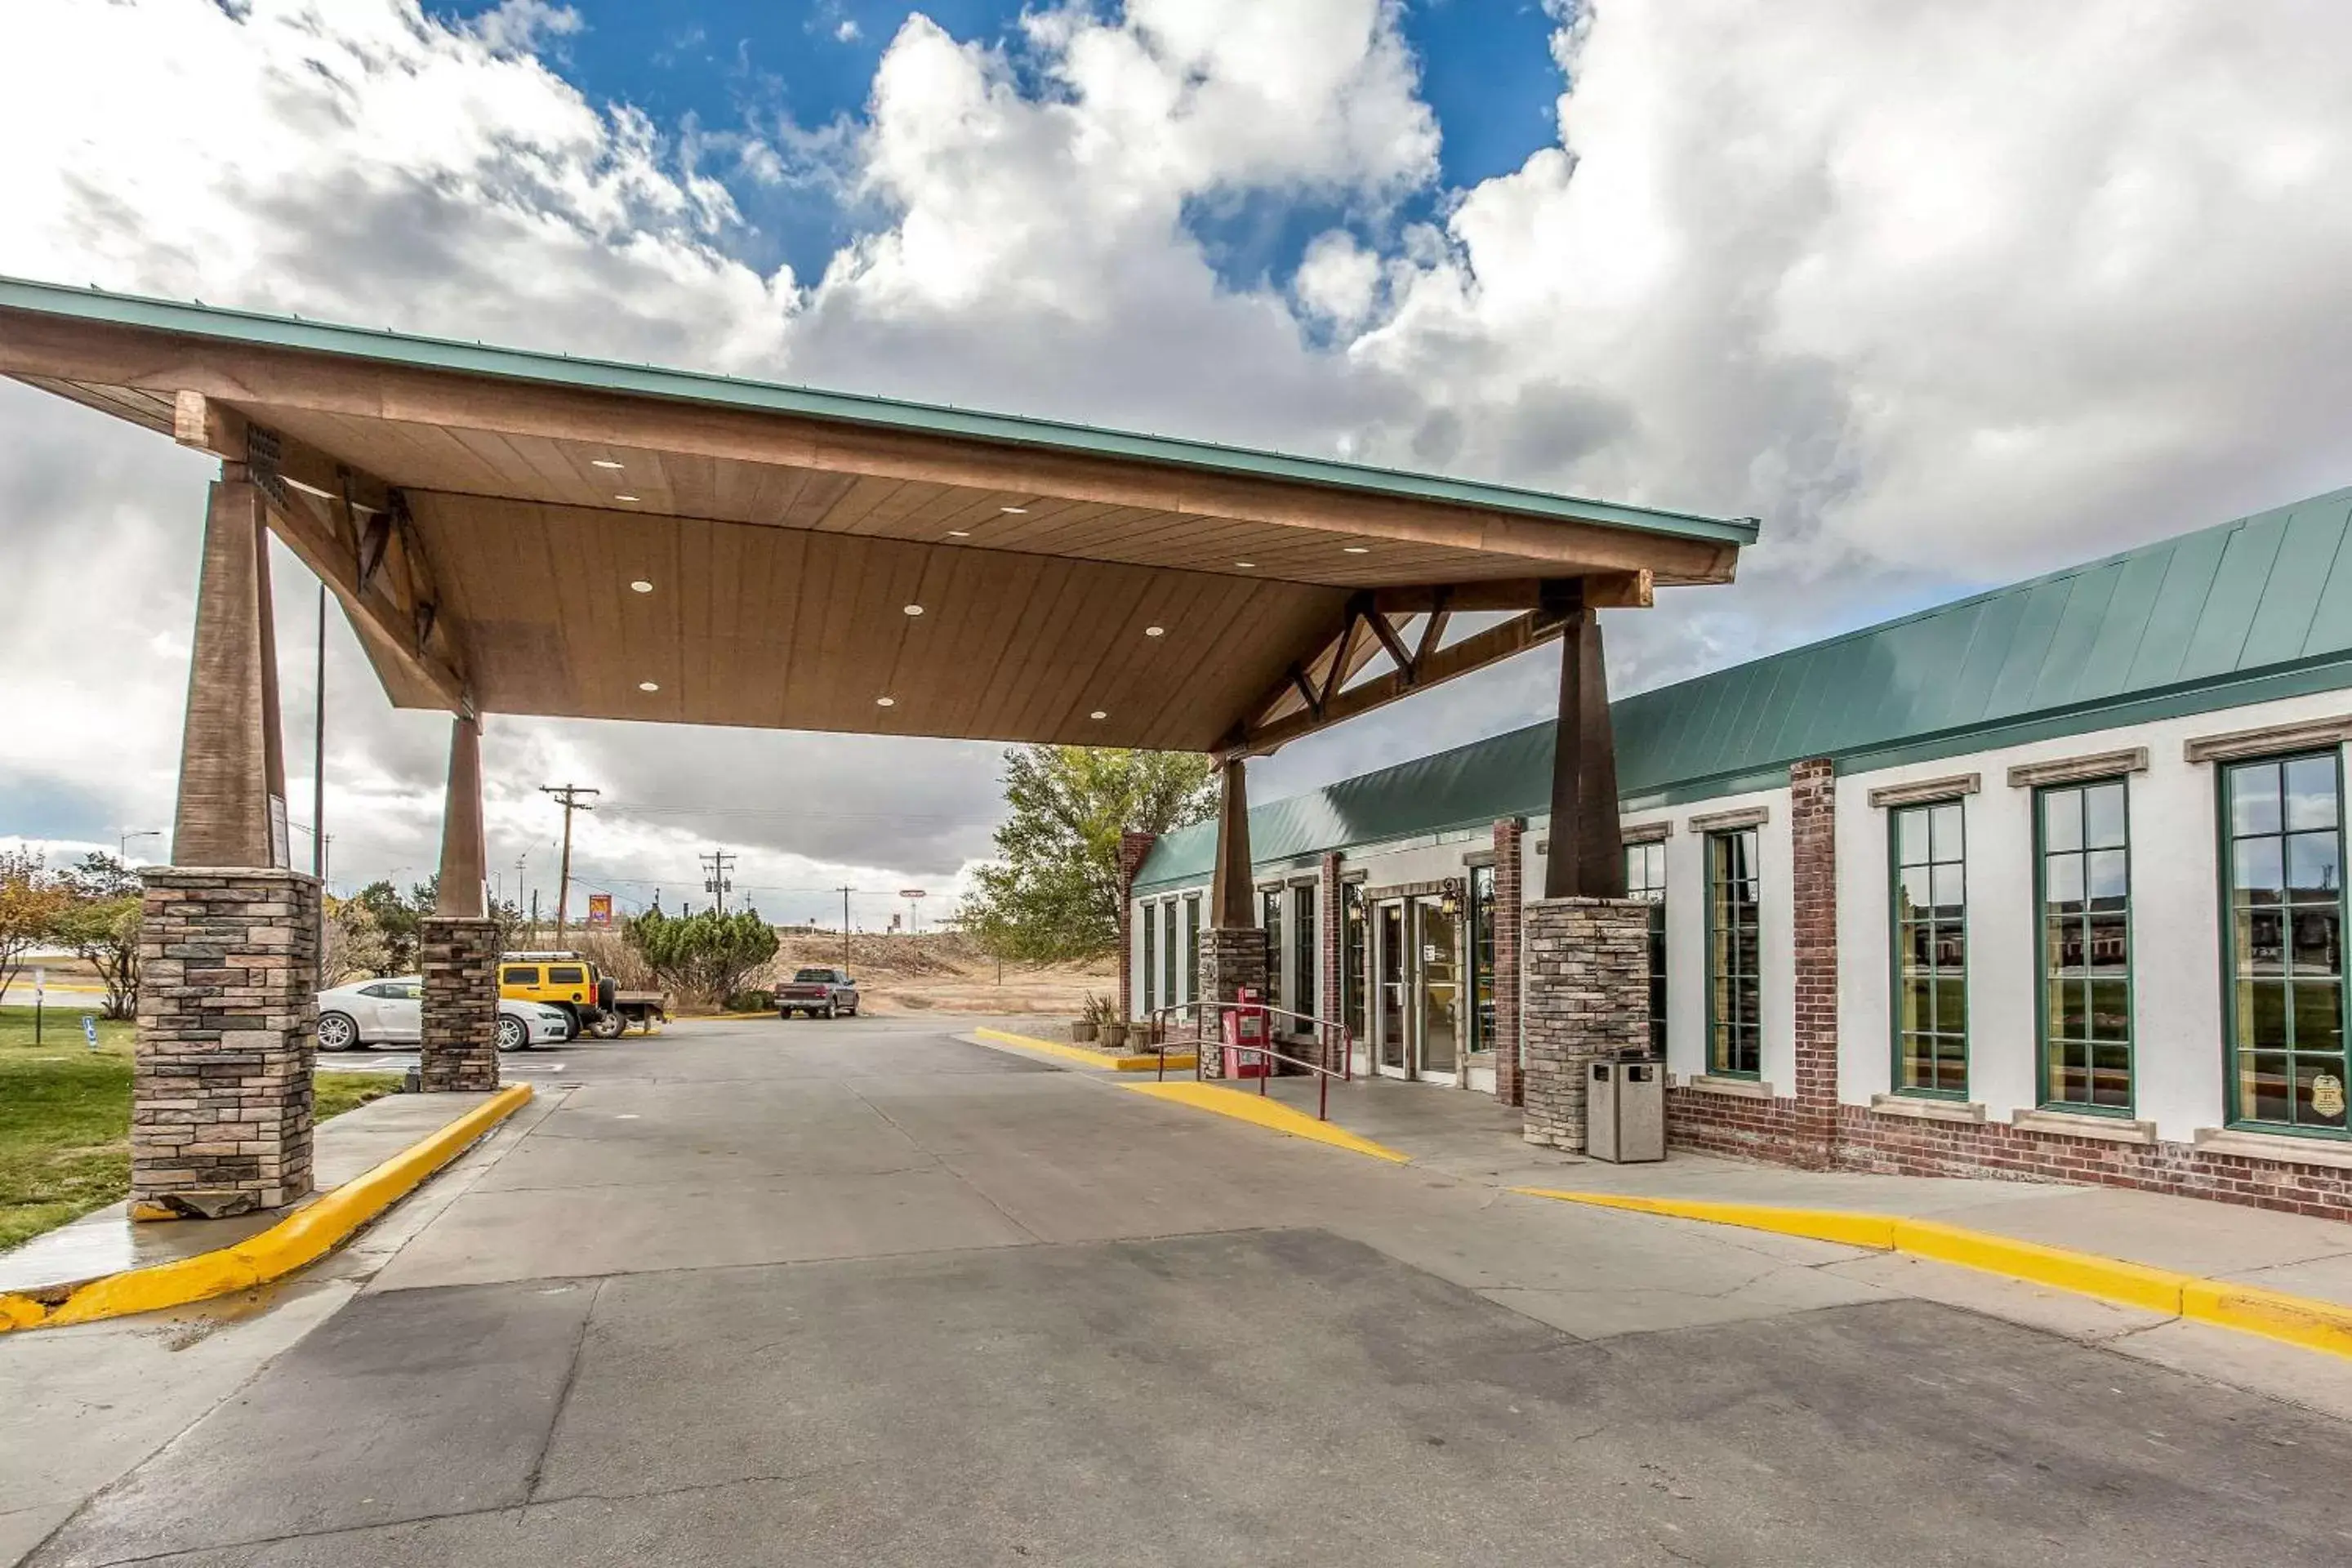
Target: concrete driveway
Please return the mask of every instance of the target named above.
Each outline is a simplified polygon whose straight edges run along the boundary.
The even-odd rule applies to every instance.
[[[2326,1413],[2110,1349],[2134,1323],[2096,1303],[2040,1303],[2045,1329],[1922,1298],[1875,1259],[1838,1247],[1543,1203],[1446,1170],[1386,1165],[1122,1091],[1114,1082],[953,1038],[961,1021],[717,1022],[569,1052],[564,1083],[437,1184],[425,1205],[341,1260],[346,1295],[269,1342],[270,1360],[51,1533],[29,1558],[39,1564],[1174,1563],[2330,1563],[2352,1552],[2352,1428]],[[0,1344],[0,1391],[38,1381],[37,1355]],[[2310,1357],[2281,1348],[2266,1366],[2282,1387]]]

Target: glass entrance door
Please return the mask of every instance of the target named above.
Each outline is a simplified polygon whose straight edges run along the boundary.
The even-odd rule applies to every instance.
[[[1382,1070],[1402,1075],[1407,1071],[1407,1001],[1411,981],[1405,905],[1400,901],[1385,901],[1377,906],[1376,985],[1378,999],[1375,1021],[1376,1062]]]
[[[1457,1077],[1459,1065],[1460,973],[1458,920],[1435,900],[1414,900],[1415,918],[1417,1078],[1451,1080]]]

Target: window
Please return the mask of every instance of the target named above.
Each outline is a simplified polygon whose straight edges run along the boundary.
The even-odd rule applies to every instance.
[[[540,972],[537,967],[508,967],[502,973],[502,984],[507,985],[531,986],[539,984]]]
[[[2055,1108],[2128,1113],[2133,1104],[2128,858],[2126,784],[2116,779],[2042,789],[2036,798],[2042,948],[2042,1102]]]
[[[1185,942],[1184,963],[1184,985],[1187,997],[1197,1002],[1199,998],[1198,985],[1200,924],[1202,902],[1200,895],[1187,895],[1184,900]]]
[[[1178,980],[1178,907],[1172,899],[1161,905],[1161,952],[1163,968],[1162,1005],[1172,1007],[1179,1003]]]
[[[1365,1034],[1365,996],[1368,931],[1362,882],[1349,882],[1343,886],[1342,977],[1341,1020],[1353,1040],[1361,1040]]]
[[[1717,1075],[1751,1078],[1760,1076],[1761,1043],[1759,886],[1757,830],[1745,828],[1708,835],[1709,1071]]]
[[[1148,1016],[1155,1008],[1155,983],[1158,971],[1157,951],[1158,912],[1155,906],[1145,904],[1140,908],[1142,945],[1140,970],[1141,1014]]]
[[[1890,814],[1895,864],[1893,903],[1895,971],[1895,1085],[1898,1091],[1964,1099],[1967,1091],[1967,994],[1963,813],[1958,801],[1898,807]]]
[[[1318,889],[1311,887],[1302,887],[1293,889],[1291,932],[1292,943],[1291,973],[1297,994],[1297,1010],[1302,1014],[1316,1015],[1321,1005],[1317,980],[1318,969]],[[1303,1029],[1303,1021],[1293,1018],[1292,1024]]]
[[[1495,991],[1496,956],[1494,868],[1490,865],[1473,866],[1468,872],[1471,966],[1470,1048],[1473,1053],[1492,1053],[1496,1047],[1497,1028]]]
[[[585,969],[576,967],[552,967],[548,972],[548,984],[554,985],[581,985],[586,983]]]
[[[1663,1058],[1666,1048],[1666,1003],[1665,845],[1661,839],[1625,846],[1627,897],[1649,903],[1649,1029],[1652,1052]]]
[[[2300,1131],[2342,1134],[2347,1129],[2347,1067],[2343,983],[2342,780],[2338,756],[2329,752],[2233,764],[2223,772],[2231,1029],[2231,1120]]]
[[[1272,889],[1262,893],[1262,923],[1266,977],[1265,1000],[1269,1007],[1279,1008],[1283,1004],[1281,923],[1281,890]],[[1269,1019],[1269,1027],[1279,1032],[1283,1026],[1279,1019]]]

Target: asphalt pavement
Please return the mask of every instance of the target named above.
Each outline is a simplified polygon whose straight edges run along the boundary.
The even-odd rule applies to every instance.
[[[1122,1091],[1116,1080],[954,1038],[969,1020],[719,1021],[569,1049],[534,1107],[310,1281],[186,1328],[47,1331],[0,1340],[0,1534],[41,1564],[1163,1563],[2342,1563],[2352,1550],[2352,1426],[2307,1403],[2116,1352],[2091,1328],[2032,1327],[1857,1272],[1853,1249],[1523,1198],[1455,1170],[1389,1165]],[[68,1495],[107,1452],[112,1483]]]

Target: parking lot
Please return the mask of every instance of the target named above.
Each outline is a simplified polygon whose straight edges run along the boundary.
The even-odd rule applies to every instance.
[[[125,1476],[82,1506],[15,1517],[36,1563],[2341,1563],[2352,1433],[2323,1413],[1895,1288],[1848,1248],[1541,1203],[1452,1171],[1391,1166],[1125,1092],[1107,1078],[955,1038],[969,1023],[869,1018],[835,1022],[716,1021],[504,1060],[541,1086],[533,1106],[312,1284],[215,1326],[190,1347],[221,1385],[198,1412],[122,1455]],[[65,1434],[100,1430],[103,1355],[170,1373],[171,1361],[129,1327],[0,1341],[0,1386]]]

